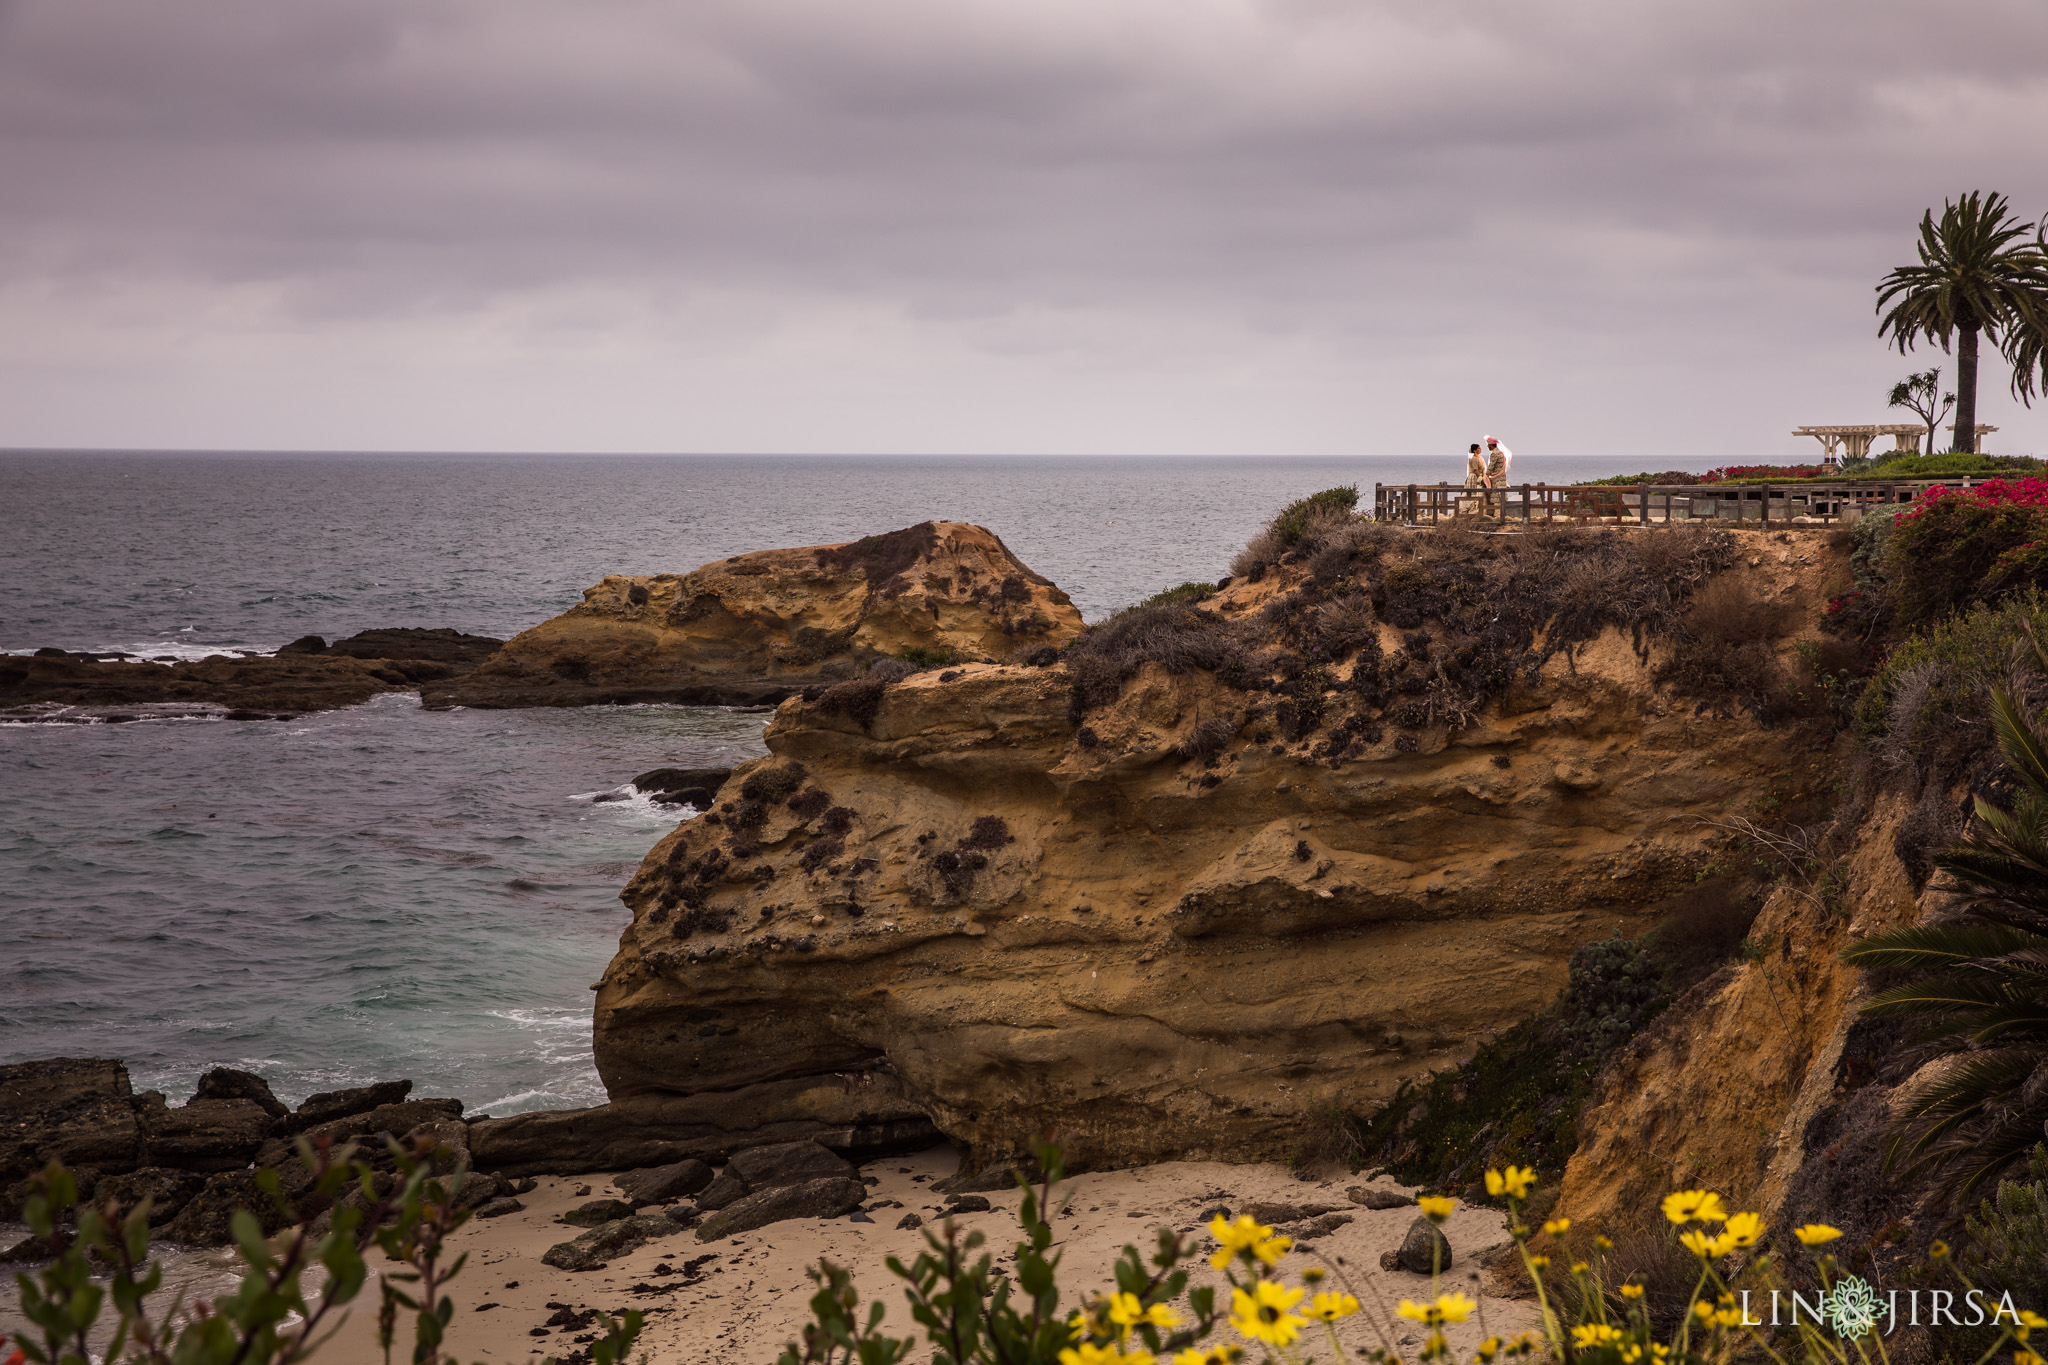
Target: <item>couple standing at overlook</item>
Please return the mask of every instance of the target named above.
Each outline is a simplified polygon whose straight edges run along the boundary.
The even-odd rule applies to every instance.
[[[1473,443],[1469,449],[1465,488],[1481,491],[1483,516],[1505,516],[1504,495],[1499,491],[1505,488],[1512,458],[1511,451],[1495,438],[1486,436],[1484,451],[1479,443]]]

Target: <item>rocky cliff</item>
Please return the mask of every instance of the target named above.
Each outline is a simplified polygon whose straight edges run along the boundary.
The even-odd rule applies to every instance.
[[[658,843],[623,895],[635,916],[596,996],[597,1063],[614,1098],[713,1097],[771,1084],[882,1085],[985,1161],[1052,1131],[1081,1163],[1286,1154],[1319,1110],[1369,1104],[1403,1080],[1446,1065],[1555,996],[1577,944],[1648,925],[1669,893],[1694,881],[1718,832],[1701,822],[1817,758],[1788,726],[1767,730],[1727,698],[1701,695],[1699,672],[1742,650],[1775,669],[1814,616],[1843,555],[1820,536],[1553,532],[1517,537],[1398,535],[1368,528],[1194,604],[1152,606],[1088,633],[1056,668],[969,665],[847,695],[784,702],[766,736],[772,756],[735,771],[713,811]],[[1737,648],[1704,650],[1686,611],[1717,580],[1721,614],[1755,636]]]
[[[1018,652],[1073,637],[1082,621],[1065,594],[1012,555],[996,535],[980,527],[952,522],[929,522],[852,543],[752,552],[679,574],[606,577],[569,611],[520,634],[473,674],[422,693],[428,706],[577,705],[634,702],[745,704],[778,701],[803,687],[853,678],[875,659],[914,653],[933,659],[1007,659]]]

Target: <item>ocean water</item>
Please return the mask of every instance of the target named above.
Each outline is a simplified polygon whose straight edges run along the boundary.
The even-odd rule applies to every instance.
[[[0,1062],[71,1054],[125,1057],[138,1083],[182,1100],[205,1068],[230,1064],[262,1074],[283,1098],[400,1075],[491,1114],[602,1101],[590,1056],[590,991],[628,918],[616,895],[641,857],[679,816],[639,799],[598,801],[647,768],[728,764],[760,753],[764,711],[678,707],[425,712],[406,694],[285,723],[161,717],[128,724],[0,724]],[[1286,500],[1336,484],[1452,479],[1462,459],[277,456],[0,452],[0,652],[50,646],[191,657],[379,626],[449,627],[503,637],[564,610],[605,573],[679,571],[747,549],[839,541],[932,518],[976,521],[1068,591],[1090,620],[1176,582],[1220,577],[1236,549]],[[1516,479],[1563,481],[1635,469],[1645,462],[1522,457]]]

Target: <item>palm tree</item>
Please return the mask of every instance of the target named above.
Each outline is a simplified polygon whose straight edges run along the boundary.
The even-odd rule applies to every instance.
[[[2030,407],[2038,383],[2043,393],[2048,393],[2048,313],[2038,313],[2030,325],[2024,324],[2008,329],[2002,349],[2012,368],[2011,390],[2015,398]],[[2048,261],[2048,216],[2035,229],[2037,255]]]
[[[1910,1096],[1887,1160],[1910,1174],[1933,1168],[1952,1193],[1965,1197],[2040,1142],[2048,1115],[2048,736],[2009,691],[1993,695],[1992,716],[2001,754],[2019,789],[2009,811],[1978,798],[1971,835],[1935,861],[1954,881],[1965,912],[1956,919],[1873,934],[1844,949],[1843,959],[1855,966],[1913,971],[1917,979],[1880,994],[1863,1007],[1864,1015],[1924,1018],[1923,1046],[1950,1061]],[[2036,642],[2036,661],[2048,664]]]
[[[2002,195],[1971,192],[1957,202],[1947,202],[1938,224],[1929,210],[1923,215],[1918,246],[1919,264],[1893,269],[1877,287],[1880,337],[1889,337],[1903,355],[1921,338],[1939,342],[1946,353],[1955,341],[1958,396],[1954,450],[1976,451],[1977,379],[1980,334],[2003,346],[2013,334],[2048,326],[2048,258],[2039,244],[2025,241],[2031,225],[2008,217],[2008,203]]]

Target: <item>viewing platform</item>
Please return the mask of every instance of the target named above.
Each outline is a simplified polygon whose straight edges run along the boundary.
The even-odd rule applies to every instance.
[[[1689,485],[1554,485],[1542,483],[1512,485],[1491,494],[1497,517],[1510,524],[1561,523],[1655,526],[1741,522],[1787,526],[1850,524],[1872,509],[1906,506],[1933,485],[1965,489],[1988,480],[1983,475],[1904,481],[1862,481]],[[1481,520],[1485,509],[1481,492],[1458,484],[1374,484],[1374,519],[1411,525]]]

